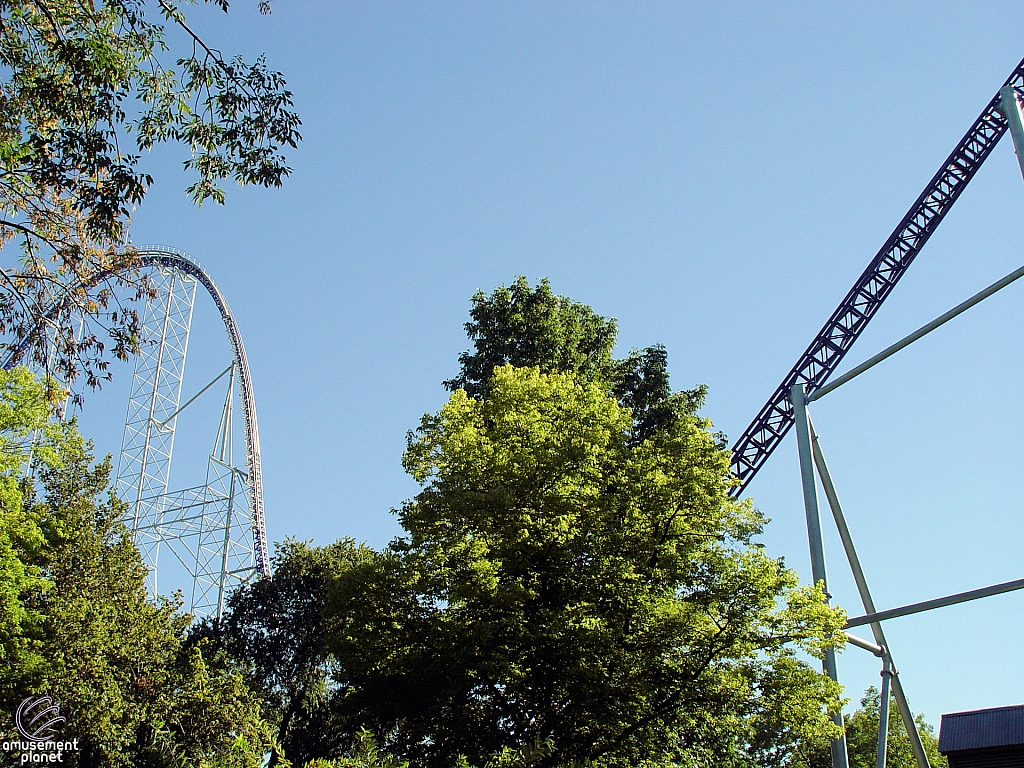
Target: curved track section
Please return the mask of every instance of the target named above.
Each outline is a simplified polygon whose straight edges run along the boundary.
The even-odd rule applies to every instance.
[[[254,394],[248,363],[238,326],[222,293],[203,266],[186,253],[169,247],[154,245],[148,245],[138,248],[140,267],[159,266],[176,269],[196,279],[209,293],[219,311],[230,341],[239,376],[246,454],[247,481],[249,488],[250,515],[253,522],[253,536],[254,558],[257,568],[262,575],[269,575],[269,558],[265,524],[258,426]]]
[[[224,296],[205,268],[188,254],[180,250],[158,245],[146,245],[138,248],[139,257],[135,268],[160,267],[176,270],[193,278],[205,288],[217,306],[230,341],[234,360],[239,376],[246,454],[247,481],[249,493],[250,518],[252,522],[253,548],[254,561],[260,574],[270,575],[269,554],[266,535],[258,427],[254,393],[249,368],[240,332]],[[20,362],[36,337],[38,332],[33,332],[20,342],[12,351],[2,366],[9,370]],[[44,321],[58,315],[63,305],[59,302],[50,308],[37,327],[41,327]]]

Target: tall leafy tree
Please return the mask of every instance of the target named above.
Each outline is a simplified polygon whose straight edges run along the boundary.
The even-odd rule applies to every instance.
[[[411,673],[432,693],[424,708],[403,713],[389,736],[400,754],[432,766],[447,766],[461,754],[481,762],[501,748],[550,739],[557,750],[546,764],[588,759],[609,767],[655,761],[707,759],[718,765],[784,764],[797,734],[830,733],[825,711],[836,707],[836,691],[825,678],[793,657],[790,642],[816,654],[835,639],[842,615],[827,608],[816,590],[796,587],[796,576],[752,543],[764,522],[750,504],[728,498],[728,454],[718,447],[709,423],[690,411],[639,445],[630,445],[631,416],[601,384],[581,382],[576,376],[505,366],[493,370],[487,396],[477,401],[458,389],[438,414],[425,417],[409,442],[404,465],[424,489],[399,512],[408,535],[391,546],[418,567],[422,605],[431,606],[430,658]],[[418,647],[399,631],[394,644],[416,657]]]
[[[614,360],[615,322],[552,292],[545,280],[533,289],[521,278],[511,287],[475,296],[469,331],[475,350],[465,354],[448,403],[409,434],[404,466],[422,489],[397,512],[405,533],[380,552],[345,540],[323,550],[290,544],[270,580],[244,588],[221,624],[244,667],[264,668],[260,647],[316,648],[317,675],[290,655],[274,674],[250,677],[282,724],[293,711],[281,739],[294,765],[340,766],[411,765],[438,768],[497,766],[797,766],[804,745],[825,743],[835,732],[828,715],[839,707],[837,686],[796,655],[841,642],[842,613],[827,607],[818,589],[798,587],[796,575],[755,542],[765,521],[749,502],[729,499],[729,458],[721,438],[699,414],[704,390],[671,391],[664,348],[656,346]],[[273,696],[284,690],[299,691],[312,678],[320,695]],[[300,590],[296,577],[316,570],[316,578]]]
[[[224,200],[222,180],[276,187],[290,171],[282,151],[297,144],[299,121],[282,75],[268,68],[262,57],[250,63],[225,56],[195,33],[177,0],[0,0],[0,248],[8,258],[0,270],[0,336],[23,337],[45,319],[50,326],[65,327],[73,317],[85,317],[85,333],[44,333],[34,336],[34,356],[68,381],[84,370],[88,383],[95,386],[106,371],[105,346],[123,358],[137,345],[138,318],[133,309],[118,302],[132,293],[113,289],[126,282],[138,294],[148,287],[133,278],[134,252],[125,245],[131,210],[142,201],[153,179],[140,168],[140,154],[159,143],[173,142],[185,145],[185,165],[195,176],[187,191],[196,202]],[[93,332],[91,318],[106,328],[107,340]],[[171,37],[189,41],[179,50],[169,48]],[[227,11],[228,0],[205,0]],[[177,27],[181,35],[167,36],[167,25]],[[268,0],[260,0],[260,11],[269,12]]]
[[[34,473],[24,464],[6,467],[0,475],[0,487],[17,488],[17,497],[7,492],[3,511],[20,520],[14,528],[33,532],[12,541],[3,573],[31,577],[6,588],[5,601],[10,598],[20,619],[1,628],[4,650],[14,649],[0,669],[0,709],[10,713],[28,695],[49,694],[59,700],[67,722],[62,737],[79,740],[79,751],[64,753],[64,763],[81,766],[208,766],[212,768],[256,768],[274,748],[272,731],[261,717],[259,703],[238,674],[228,670],[223,659],[204,645],[185,642],[190,619],[174,601],[149,602],[144,584],[145,568],[121,521],[125,506],[108,492],[110,461],[94,463],[88,446],[72,423],[55,424],[37,416],[47,412],[46,390],[23,369],[0,373],[0,440],[17,445],[25,426],[38,427],[43,434],[42,451],[33,447]],[[7,738],[15,737],[8,721],[1,726]],[[13,423],[2,418],[5,412],[15,414]]]

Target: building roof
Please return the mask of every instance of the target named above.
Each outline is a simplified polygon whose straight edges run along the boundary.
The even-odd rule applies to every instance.
[[[938,750],[943,754],[968,750],[1024,745],[1024,705],[1017,705],[942,715],[940,728]]]

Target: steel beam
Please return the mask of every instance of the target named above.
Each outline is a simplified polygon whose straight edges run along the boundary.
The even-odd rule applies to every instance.
[[[887,653],[882,656],[883,666],[880,674],[882,679],[879,703],[879,721],[876,752],[876,768],[886,768],[887,754],[887,744],[889,712],[890,684],[894,671],[890,658]],[[914,732],[916,733],[916,726]]]
[[[848,620],[845,628],[850,628],[867,624],[872,624],[891,619],[996,595],[1018,590],[1024,589],[1024,578],[1012,581],[998,584],[978,589],[908,605],[883,611],[875,612]]]

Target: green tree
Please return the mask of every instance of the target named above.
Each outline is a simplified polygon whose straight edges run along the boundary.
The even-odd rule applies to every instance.
[[[9,713],[28,695],[47,694],[57,697],[68,720],[63,737],[79,739],[80,752],[64,754],[67,765],[164,767],[190,765],[224,768],[257,767],[273,748],[272,732],[260,716],[259,703],[238,675],[228,670],[224,659],[185,638],[190,619],[175,602],[150,603],[144,586],[145,568],[122,523],[125,506],[106,491],[110,473],[109,460],[95,464],[75,425],[45,422],[38,415],[47,413],[46,389],[23,370],[0,372],[0,413],[23,414],[0,426],[0,439],[5,447],[23,444],[26,426],[36,427],[43,435],[43,451],[33,448],[35,478],[23,462],[10,462],[0,477],[5,492],[16,487],[19,497],[5,493],[4,512],[19,520],[15,527],[34,532],[28,547],[14,541],[12,548],[16,562],[10,572],[31,575],[16,588],[13,603],[26,619],[6,627],[7,645],[18,649],[0,675],[0,708]]]
[[[844,715],[849,759],[851,768],[875,768],[876,762],[880,696],[879,690],[872,686],[868,688],[860,702],[860,708],[851,714]],[[890,702],[889,713],[886,768],[918,768],[907,734],[893,698]],[[946,768],[948,760],[938,752],[938,741],[932,726],[919,714],[915,719],[931,768]],[[819,742],[808,746],[804,751],[805,755],[799,764],[800,768],[830,768],[831,761],[827,744]]]
[[[329,604],[328,618],[344,626],[345,643],[332,636],[330,645],[353,700],[372,682],[373,665],[348,661],[365,642],[384,649],[390,691],[419,688],[423,694],[382,701],[378,728],[389,749],[416,764],[448,767],[462,756],[479,765],[503,749],[550,740],[556,751],[538,766],[589,760],[608,766],[642,765],[644,761],[703,760],[716,765],[783,764],[800,738],[832,733],[825,710],[837,708],[836,689],[821,675],[795,659],[789,642],[819,655],[842,624],[841,614],[826,607],[818,590],[797,588],[795,575],[752,543],[764,522],[749,503],[728,498],[728,454],[719,448],[708,423],[691,411],[638,445],[630,445],[631,416],[599,382],[580,382],[576,376],[503,366],[493,370],[486,397],[474,399],[458,388],[438,414],[426,417],[410,439],[404,465],[424,489],[399,512],[406,535],[389,549],[417,576],[403,585],[417,597],[411,620],[354,622],[359,613],[336,595]]]
[[[450,390],[462,389],[473,398],[480,398],[486,394],[494,367],[510,364],[517,367],[538,367],[543,373],[570,372],[587,381],[606,378],[612,366],[612,356],[617,330],[616,321],[598,315],[588,306],[554,294],[548,280],[542,279],[534,290],[525,278],[521,276],[509,287],[501,286],[488,295],[479,290],[472,298],[471,320],[465,324],[466,333],[474,344],[474,352],[464,352],[459,359],[461,370],[458,376],[443,383]]]
[[[280,725],[293,709],[281,738],[294,765],[332,766],[414,765],[429,768],[520,766],[795,766],[805,745],[825,743],[835,732],[827,713],[838,710],[838,688],[795,653],[822,654],[844,622],[840,611],[827,608],[818,589],[797,587],[797,577],[755,543],[765,521],[750,503],[729,499],[729,458],[722,438],[699,413],[705,391],[671,392],[664,348],[656,346],[614,360],[615,323],[553,293],[545,280],[533,289],[521,278],[510,288],[476,296],[469,330],[476,351],[465,353],[448,403],[410,435],[403,463],[423,489],[398,512],[405,534],[380,552],[347,540],[322,549],[290,544],[268,580],[245,587],[232,601],[221,628],[244,669],[269,669],[276,651],[262,658],[261,642],[314,650],[318,672],[290,658],[271,674],[248,673]]]
[[[24,471],[34,453],[37,466],[51,466],[57,461],[53,445],[60,437],[60,429],[49,421],[50,411],[47,387],[22,367],[0,375],[0,689],[11,684],[13,677],[34,672],[43,661],[39,651],[38,633],[42,618],[40,613],[21,599],[23,595],[43,592],[49,585],[37,563],[46,544],[37,515],[24,504],[25,479]]]
[[[389,550],[379,552],[346,538],[323,548],[288,540],[274,553],[272,575],[237,589],[228,600],[222,621],[205,623],[194,629],[192,637],[209,639],[232,655],[248,683],[261,694],[265,717],[275,725],[283,753],[293,765],[320,764],[315,760],[361,760],[375,766],[376,745],[366,728],[386,732],[408,709],[421,709],[434,693],[417,675],[433,660],[433,652],[427,643],[430,614],[415,587],[420,578],[412,562]],[[326,605],[339,607],[327,615]]]
[[[0,334],[18,338],[28,335],[55,301],[62,305],[56,321],[66,323],[72,316],[102,317],[116,356],[125,357],[137,344],[138,318],[133,310],[117,305],[113,288],[128,281],[137,292],[147,289],[130,275],[135,253],[125,246],[131,210],[140,203],[153,179],[139,167],[141,153],[159,143],[176,142],[187,147],[185,165],[196,177],[187,190],[196,202],[224,200],[221,180],[278,187],[290,171],[281,150],[297,145],[299,121],[282,75],[269,69],[262,57],[251,63],[225,56],[202,40],[188,23],[178,0],[0,0],[0,245],[10,258],[0,271]],[[34,338],[37,362],[53,365],[63,380],[70,381],[83,369],[90,385],[96,385],[105,370],[104,343],[87,327],[86,334],[40,334]],[[175,26],[187,42],[179,52],[170,48],[166,25]],[[228,0],[204,0],[228,11]],[[268,0],[260,0],[260,11],[269,12]],[[20,251],[20,265],[11,250]]]
[[[277,547],[272,562],[272,576],[238,587],[229,598],[221,621],[207,621],[192,629],[192,639],[206,638],[240,662],[240,669],[250,687],[261,694],[264,714],[277,728],[277,738],[289,760],[300,765],[312,759],[340,755],[357,745],[358,725],[343,717],[343,708],[331,705],[340,696],[335,661],[326,647],[327,627],[323,613],[330,589],[346,589],[352,596],[350,607],[360,599],[364,607],[383,615],[383,601],[368,607],[369,595],[380,590],[373,573],[380,556],[368,547],[346,538],[326,547],[316,547],[289,539]]]
[[[532,289],[525,277],[520,276],[510,287],[500,286],[489,295],[479,290],[472,298],[471,319],[464,327],[475,348],[460,355],[460,373],[443,384],[449,390],[462,389],[470,396],[479,399],[488,393],[490,377],[496,367],[509,364],[518,367],[538,367],[542,373],[571,373],[584,382],[605,382],[624,406],[629,409],[633,419],[632,442],[639,443],[659,429],[671,426],[680,411],[693,410],[695,403],[702,401],[706,393],[704,387],[673,393],[669,385],[666,349],[660,345],[631,351],[625,359],[615,360],[612,356],[617,334],[617,321],[596,314],[589,306],[554,294],[547,279],[543,279]]]

